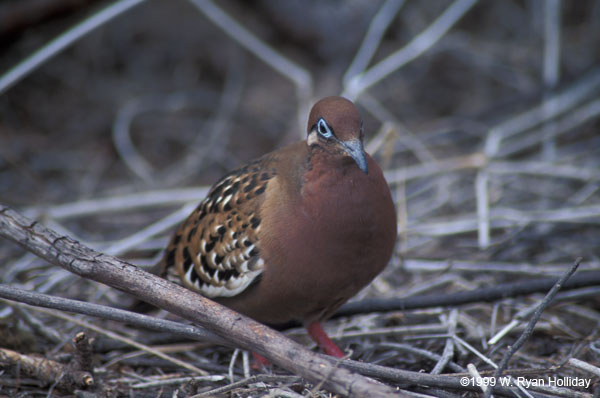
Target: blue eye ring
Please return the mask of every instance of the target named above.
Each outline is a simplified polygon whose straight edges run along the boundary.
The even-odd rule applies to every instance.
[[[323,137],[327,139],[333,137],[333,133],[332,130],[327,123],[323,118],[320,118],[317,123],[317,132]]]

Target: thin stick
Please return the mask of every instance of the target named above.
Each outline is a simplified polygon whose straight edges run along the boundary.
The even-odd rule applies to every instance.
[[[523,332],[516,341],[504,355],[493,376],[498,380],[502,374],[512,356],[518,351],[533,332],[535,325],[548,305],[552,302],[556,295],[566,282],[573,274],[577,269],[583,259],[580,256],[575,262],[556,283],[544,298]],[[494,390],[493,385],[490,390],[485,392],[485,398],[489,398]]]
[[[176,211],[136,232],[129,236],[116,242],[105,249],[106,253],[113,255],[123,254],[128,250],[137,246],[144,242],[148,239],[160,233],[165,231],[184,220],[192,211],[197,205],[195,202],[182,207]]]
[[[347,84],[350,79],[362,71],[367,67],[379,45],[384,34],[400,9],[404,4],[406,0],[386,0],[386,1],[372,19],[360,47],[355,56],[352,62],[343,76],[343,83]]]
[[[595,180],[600,179],[600,169],[570,165],[561,165],[549,162],[529,161],[493,161],[488,164],[487,171],[494,174],[528,174],[538,176],[547,176],[557,178],[563,178],[586,181]]]
[[[567,363],[571,366],[577,369],[585,371],[598,377],[600,377],[600,368],[589,363],[575,358],[570,358]]]
[[[445,361],[445,358],[441,355],[407,344],[399,343],[391,343],[384,342],[376,344],[378,348],[379,347],[411,353],[438,362]],[[465,369],[456,363],[450,360],[445,364],[454,372],[466,372],[466,369]],[[429,374],[440,374],[432,370]]]
[[[165,354],[153,348],[121,335],[89,323],[89,322],[75,318],[66,314],[50,310],[38,308],[38,310],[47,314],[81,326],[113,339],[132,346],[138,349],[151,354],[175,364],[194,373],[206,376],[210,374],[209,373],[186,362]]]
[[[536,264],[525,262],[495,261],[477,261],[455,260],[429,260],[413,258],[406,258],[403,262],[403,267],[407,272],[428,273],[440,273],[450,270],[464,272],[484,272],[506,274],[512,274],[522,276],[534,276],[537,280],[541,276],[552,276],[556,277],[552,283],[555,283],[564,271],[565,267],[569,265],[564,263],[544,263]],[[589,261],[580,266],[580,270],[592,271],[596,271],[600,270],[600,262]],[[548,285],[544,292],[548,291],[553,285]],[[570,281],[576,280],[579,275],[575,275]]]
[[[185,181],[191,176],[197,175],[198,170],[202,169],[204,164],[210,161],[221,161],[228,158],[233,162],[234,158],[225,153],[232,133],[232,123],[241,100],[244,83],[244,74],[246,70],[245,57],[235,46],[230,46],[228,53],[227,69],[225,73],[225,80],[214,115],[208,124],[206,130],[208,134],[198,134],[194,140],[189,144],[190,148],[182,159],[171,164],[163,171],[157,174],[160,181],[168,181],[171,186],[175,186]],[[211,109],[216,105],[212,104]]]
[[[560,39],[561,25],[561,0],[548,0],[543,3],[544,11],[544,53],[543,70],[544,82],[547,88],[552,88],[558,83],[560,75],[560,57],[561,43]]]
[[[423,143],[420,137],[408,129],[378,100],[367,92],[361,95],[359,101],[360,105],[364,106],[366,110],[384,124],[379,130],[394,130],[397,134],[397,140],[409,149],[422,163],[429,162],[435,162],[437,159]],[[372,153],[368,144],[366,152]]]
[[[312,77],[308,71],[282,55],[264,42],[226,13],[213,2],[209,0],[188,0],[195,6],[210,20],[233,39],[279,73],[292,81],[296,87],[299,102],[298,113],[298,121],[302,131],[308,111],[308,103],[311,96],[312,88]]]
[[[112,130],[112,138],[117,152],[127,167],[136,175],[146,183],[150,184],[155,173],[155,169],[151,164],[136,148],[131,137],[131,125],[135,117],[140,114],[151,111],[163,111],[167,110],[173,112],[190,107],[205,109],[211,109],[218,98],[217,94],[211,91],[204,90],[195,92],[182,91],[164,95],[152,95],[133,99],[120,108],[113,123]],[[211,138],[219,131],[210,133]]]
[[[600,214],[600,203],[586,206],[565,207],[551,210],[540,210],[524,211],[511,208],[495,208],[490,210],[490,228],[495,229],[503,228],[520,227],[535,222],[560,222],[590,224],[599,224],[598,217]],[[403,229],[398,230],[402,233],[411,233],[428,236],[445,236],[474,231],[478,229],[478,221],[475,214],[470,213],[468,214],[458,215],[454,218],[449,220],[445,218],[438,221],[423,222],[419,223],[413,221],[411,224]]]
[[[205,381],[216,382],[224,380],[226,376],[218,375],[209,375],[207,376],[185,377],[181,377],[143,382],[137,384],[133,384],[130,388],[137,389],[142,389],[168,385],[180,385],[192,382]]]
[[[367,299],[346,304],[339,309],[333,317],[349,316],[361,313],[396,311],[443,306],[448,307],[470,303],[475,303],[485,301],[489,302],[509,297],[514,297],[547,291],[558,282],[556,278],[539,278],[539,279],[500,284],[483,288],[446,294],[434,294],[402,298],[374,299]],[[597,285],[600,281],[600,272],[584,272],[573,277],[564,285],[570,289]],[[560,298],[565,293],[561,293],[556,299]]]
[[[482,379],[481,375],[477,369],[474,364],[470,363],[467,366],[468,371],[471,376],[477,379]],[[481,383],[480,387],[483,393],[487,393],[488,389],[488,385],[484,384],[486,383]]]
[[[198,202],[205,198],[208,191],[208,187],[199,187],[195,188],[185,188],[166,190],[147,191],[123,195],[117,195],[104,198],[91,199],[83,200],[56,205],[44,208],[28,208],[23,213],[28,217],[36,218],[43,215],[56,219],[66,219],[107,213],[128,211],[138,209],[143,209],[149,207],[168,206],[187,203],[188,202]]]
[[[348,82],[342,95],[354,100],[365,90],[386,77],[390,74],[416,58],[430,48],[461,18],[473,7],[477,0],[456,0],[426,29],[417,36],[408,44],[375,65],[362,74],[355,76]]]
[[[478,241],[479,249],[486,249],[490,244],[490,212],[488,188],[489,175],[487,170],[483,169],[477,173],[475,181],[475,191],[476,201],[477,221]]]
[[[517,140],[507,141],[497,152],[497,157],[506,157],[532,147],[541,143],[548,138],[554,138],[561,134],[568,132],[596,118],[600,115],[600,100],[596,100],[582,105],[573,110],[555,122],[540,129],[534,129],[521,137]]]
[[[145,0],[119,0],[66,31],[32,54],[0,77],[0,95],[47,61],[81,38],[95,29],[135,6],[143,2]]]
[[[415,179],[429,177],[465,169],[478,169],[485,166],[487,163],[486,157],[480,153],[475,153],[469,155],[452,158],[438,160],[417,165],[394,170],[387,170],[384,174],[389,184],[408,181]]]
[[[189,398],[197,398],[218,396],[241,387],[261,382],[266,383],[281,383],[290,384],[301,381],[301,379],[295,376],[260,375],[256,375],[230,384],[229,385],[217,388],[198,394],[192,396]]]
[[[548,93],[555,89],[559,81],[560,75],[560,54],[561,10],[561,0],[548,0],[543,3],[544,25],[544,48],[543,71],[543,80],[546,93]],[[542,148],[542,155],[544,160],[549,161],[553,161],[556,156],[556,141],[552,136],[553,122],[542,126],[547,138],[543,141]],[[550,108],[545,110],[545,113],[552,114],[556,112]],[[548,105],[552,106],[552,102]]]
[[[524,112],[508,119],[490,129],[484,147],[484,151],[488,157],[496,157],[502,140],[534,127],[549,119],[558,116],[573,107],[594,92],[600,84],[600,67],[593,70],[561,92],[543,101],[543,102]],[[547,109],[551,109],[554,113],[549,113]]]
[[[446,340],[444,348],[442,355],[430,373],[433,374],[440,374],[446,366],[451,360],[454,355],[454,345],[453,338],[449,336]],[[453,337],[456,333],[457,321],[458,315],[458,311],[456,308],[451,310],[447,320],[448,330],[448,335]]]
[[[33,306],[53,309],[92,316],[124,323],[145,329],[172,333],[186,338],[219,344],[228,345],[227,341],[204,329],[194,326],[157,318],[124,310],[87,302],[58,297],[24,290],[9,286],[0,284],[0,297],[5,299],[27,304]]]

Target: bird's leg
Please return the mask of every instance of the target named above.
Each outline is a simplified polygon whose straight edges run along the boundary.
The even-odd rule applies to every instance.
[[[344,353],[329,337],[323,329],[321,324],[317,321],[307,324],[306,329],[311,337],[326,354],[338,358],[346,357]],[[271,365],[268,359],[259,354],[252,352],[254,360],[251,366],[253,370],[261,370]]]
[[[267,367],[271,365],[268,359],[261,355],[254,352],[252,352],[252,355],[254,359],[251,365],[251,369],[259,371],[262,370]]]
[[[306,328],[308,332],[311,337],[325,353],[329,355],[337,358],[341,358],[346,357],[344,353],[329,337],[323,329],[321,324],[317,321],[307,324]]]

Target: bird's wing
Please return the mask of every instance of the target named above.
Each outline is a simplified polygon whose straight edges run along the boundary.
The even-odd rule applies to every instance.
[[[235,170],[218,181],[211,189],[208,195],[180,227],[174,235],[164,255],[161,266],[163,275],[169,275],[169,279],[177,278],[181,280],[185,286],[208,297],[230,297],[239,294],[253,282],[262,272],[265,263],[260,256],[260,248],[259,235],[261,220],[259,212],[260,204],[264,201],[265,193],[269,180],[275,176],[274,170],[269,167],[269,162],[264,159],[259,159],[242,168]]]

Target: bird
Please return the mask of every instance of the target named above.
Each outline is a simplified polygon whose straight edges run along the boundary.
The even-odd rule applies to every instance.
[[[308,118],[306,138],[269,153],[225,175],[213,185],[206,197],[176,230],[157,267],[161,275],[257,321],[272,326],[297,321],[303,323],[311,337],[326,354],[341,358],[346,354],[326,335],[322,325],[339,307],[372,281],[386,266],[393,254],[397,233],[396,211],[388,185],[378,164],[363,148],[364,133],[361,116],[353,102],[343,97],[324,97],[313,105]]]

